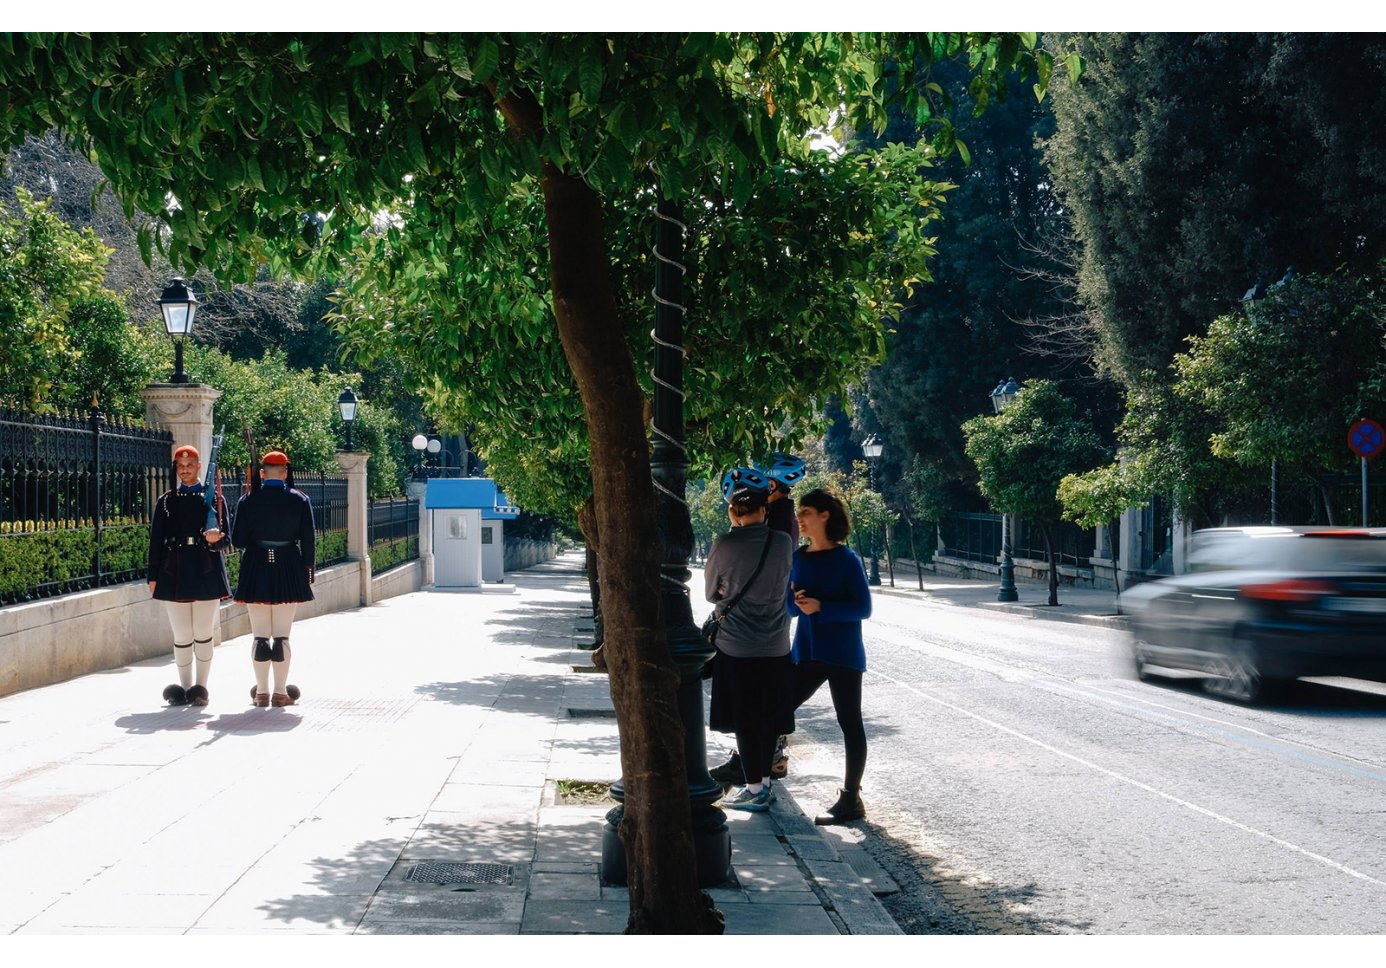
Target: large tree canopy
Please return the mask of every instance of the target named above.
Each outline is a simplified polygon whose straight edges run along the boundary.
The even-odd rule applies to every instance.
[[[1030,35],[747,34],[658,35],[109,35],[0,35],[0,144],[56,126],[90,145],[126,205],[156,214],[169,231],[147,233],[178,265],[212,267],[226,280],[252,280],[261,264],[302,270],[324,256],[342,258],[381,229],[394,246],[405,237],[392,216],[429,220],[432,207],[458,209],[398,270],[420,286],[446,272],[495,272],[447,228],[474,218],[483,232],[511,231],[527,194],[543,198],[542,246],[495,281],[532,278],[513,294],[533,305],[546,287],[564,356],[582,405],[590,448],[596,526],[601,542],[607,663],[619,722],[627,807],[621,830],[630,869],[631,930],[685,932],[718,930],[721,920],[696,887],[674,669],[660,617],[660,562],[642,395],[620,308],[619,261],[612,212],[659,194],[689,206],[723,202],[741,211],[774,165],[810,162],[810,135],[841,111],[853,128],[882,127],[892,97],[922,121],[934,114],[929,90],[894,83],[892,68],[964,54],[977,70],[976,91],[1001,90],[1007,70],[1029,67],[1046,84],[1053,62]],[[424,338],[459,347],[457,319],[419,318]],[[951,131],[943,124],[935,140],[946,147]],[[544,317],[525,313],[537,333]]]
[[[1139,384],[1143,370],[1163,374],[1186,336],[1200,334],[1259,278],[1271,284],[1292,264],[1300,272],[1333,270],[1341,265],[1369,266],[1386,252],[1386,91],[1380,80],[1386,44],[1374,34],[1126,34],[1073,35],[1059,40],[1082,53],[1086,70],[1079,83],[1056,82],[1052,99],[1058,129],[1045,148],[1056,186],[1071,212],[1082,249],[1078,292],[1096,332],[1100,360],[1130,387]]]
[[[971,510],[976,503],[975,468],[964,452],[961,423],[987,407],[987,395],[1000,379],[1057,377],[1075,361],[1055,354],[1040,355],[1032,344],[1025,322],[1061,316],[1068,310],[1048,278],[1058,270],[1045,246],[1065,236],[1067,228],[1036,141],[1052,133],[1053,119],[1047,103],[1023,96],[1016,78],[1011,98],[977,118],[966,117],[973,102],[966,95],[967,73],[954,68],[935,71],[935,82],[959,92],[955,127],[970,149],[967,163],[957,156],[939,163],[938,174],[957,184],[944,203],[931,285],[914,288],[890,335],[889,356],[868,379],[870,407],[887,444],[880,471],[885,483],[903,477],[914,456],[941,473],[951,507]],[[921,136],[912,119],[896,118],[881,138],[913,142]]]

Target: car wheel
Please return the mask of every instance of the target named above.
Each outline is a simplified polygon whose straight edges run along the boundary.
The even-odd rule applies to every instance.
[[[1133,661],[1135,674],[1140,681],[1148,682],[1155,678],[1150,669],[1150,664],[1148,654],[1143,643],[1138,642],[1133,645]]]
[[[1220,698],[1252,704],[1264,695],[1264,681],[1256,663],[1253,652],[1245,646],[1235,645],[1231,651],[1225,654],[1219,654],[1208,660],[1204,667],[1207,678],[1203,681],[1204,691]]]

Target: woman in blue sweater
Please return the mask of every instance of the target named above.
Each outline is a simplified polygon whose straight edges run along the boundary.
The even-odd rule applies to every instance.
[[[852,527],[843,503],[833,494],[819,488],[800,497],[797,516],[800,532],[810,543],[794,552],[790,578],[788,611],[798,619],[792,645],[794,668],[794,706],[796,710],[828,682],[836,716],[844,737],[846,757],[845,780],[836,803],[814,821],[821,825],[843,823],[866,815],[859,791],[866,761],[867,745],[862,713],[862,680],[866,665],[861,622],[871,615],[871,599],[862,560],[844,544]]]

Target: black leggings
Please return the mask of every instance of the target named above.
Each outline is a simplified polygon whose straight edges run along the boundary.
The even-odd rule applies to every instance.
[[[815,694],[824,681],[828,683],[836,717],[844,739],[846,760],[843,790],[851,792],[859,792],[867,756],[867,744],[862,712],[862,671],[815,661],[807,661],[794,666],[794,706],[796,710]]]

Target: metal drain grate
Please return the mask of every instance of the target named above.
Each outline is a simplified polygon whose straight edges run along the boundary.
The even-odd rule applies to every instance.
[[[493,885],[509,886],[512,882],[513,870],[512,865],[488,863],[467,863],[424,861],[413,866],[406,875],[405,879],[417,882],[441,884]]]

